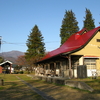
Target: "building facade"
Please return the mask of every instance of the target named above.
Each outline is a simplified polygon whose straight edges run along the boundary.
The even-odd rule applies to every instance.
[[[12,62],[11,62],[7,60],[7,61],[2,62],[4,63],[0,63],[0,73],[3,73],[8,74],[12,73]]]
[[[55,50],[54,50],[50,52],[46,55],[39,61],[37,62],[36,75],[52,76],[68,78],[72,78],[83,77],[83,78],[93,76],[94,74],[99,76],[100,74],[100,27],[98,27],[92,30],[88,31],[86,29],[82,29],[82,30],[74,34],[60,47]]]

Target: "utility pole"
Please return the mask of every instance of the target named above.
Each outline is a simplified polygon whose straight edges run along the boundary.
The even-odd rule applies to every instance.
[[[99,25],[100,27],[100,23],[99,21]],[[100,14],[99,13],[99,15],[100,15]]]
[[[1,43],[2,37],[1,35],[0,37],[0,49],[1,51],[1,47],[2,41]]]

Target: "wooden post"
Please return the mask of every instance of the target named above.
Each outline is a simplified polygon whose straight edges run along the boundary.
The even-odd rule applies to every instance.
[[[0,81],[0,85],[4,86],[2,85],[4,85],[4,80],[2,78]]]
[[[47,75],[50,75],[50,64],[48,64],[48,70]]]
[[[61,76],[64,77],[64,65],[63,67],[62,62],[60,62],[61,70]]]
[[[71,65],[71,56],[69,54],[68,58],[69,62],[69,78],[72,78],[72,74]]]
[[[61,69],[60,76],[63,77],[64,77],[64,69],[62,65],[62,62],[60,60],[60,68],[61,66],[60,71]]]
[[[50,64],[48,64],[48,68],[50,71]]]
[[[54,63],[54,77],[56,74],[56,63]]]
[[[10,66],[10,75],[11,73],[12,63]]]
[[[46,73],[46,64],[44,64],[44,77]]]

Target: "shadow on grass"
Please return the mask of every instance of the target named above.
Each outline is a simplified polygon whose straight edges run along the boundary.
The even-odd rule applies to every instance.
[[[100,96],[98,95],[100,92],[100,81],[99,79],[93,80],[90,79],[86,80],[83,79],[82,81],[86,81],[86,83],[90,85],[93,89],[94,87],[94,92],[91,93],[86,91],[80,90],[76,88],[73,88],[67,87],[63,85],[54,84],[48,83],[44,81],[32,79],[27,78],[23,75],[21,75],[21,78],[26,81],[40,90],[41,90],[46,93],[50,95],[58,100],[100,100]],[[17,82],[6,82],[5,86],[1,89],[0,94],[0,99],[3,100],[19,100],[17,99],[24,100],[45,100],[38,95],[36,93],[31,90],[30,89],[30,88],[23,84],[21,84],[23,83],[19,81]],[[7,77],[6,81],[8,79]],[[20,76],[19,74],[18,76]],[[24,79],[23,78],[24,76]]]
[[[50,95],[58,100],[100,100],[100,96],[98,95],[100,92],[100,87],[99,83],[100,83],[99,79],[94,80],[90,79],[86,80],[88,79],[85,79],[81,80],[85,82],[94,89],[94,93],[93,91],[92,93],[87,91],[75,88],[68,87],[63,85],[54,84],[52,83],[48,83],[44,81],[36,79],[32,79],[30,80],[26,80],[26,81],[35,87],[44,92],[48,94],[49,95]]]
[[[91,87],[95,90],[93,91],[92,94],[96,94],[100,93],[100,79],[94,79],[91,81],[85,81],[85,83],[86,83]]]
[[[44,100],[42,97],[33,91],[27,86],[21,82],[5,82],[5,85],[1,87],[0,92],[0,100],[19,100],[17,99],[22,100]]]

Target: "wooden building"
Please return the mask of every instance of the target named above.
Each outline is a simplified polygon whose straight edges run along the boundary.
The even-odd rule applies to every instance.
[[[12,66],[12,62],[11,62],[7,60],[7,61],[2,62],[4,63],[0,63],[0,73],[4,73],[9,74],[11,73]]]
[[[67,78],[87,77],[94,75],[92,74],[96,74],[100,75],[100,42],[100,27],[98,27],[93,29],[89,31],[85,30],[87,29],[82,29],[82,30],[70,36],[70,38],[60,47],[55,50],[52,51],[45,55],[41,60],[37,62],[36,75],[53,76],[55,76]]]

